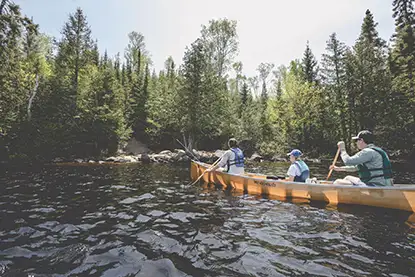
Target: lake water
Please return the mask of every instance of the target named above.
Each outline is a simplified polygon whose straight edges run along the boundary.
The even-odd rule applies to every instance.
[[[121,165],[39,166],[35,168],[10,168],[4,173],[0,173],[0,276],[223,276],[389,276],[394,277],[415,276],[415,224],[408,220],[410,214],[406,212],[347,205],[335,207],[319,203],[296,203],[271,200],[225,191],[201,183],[192,187],[185,186],[190,182],[188,165],[127,164]],[[282,163],[247,164],[250,171],[280,175],[286,172],[288,164]],[[398,175],[397,181],[405,183],[415,183],[415,173],[406,171],[404,165]],[[327,165],[311,165],[313,177],[324,178],[327,173]],[[332,177],[341,177],[335,171]]]

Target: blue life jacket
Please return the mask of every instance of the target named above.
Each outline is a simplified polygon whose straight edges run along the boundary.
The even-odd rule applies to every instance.
[[[297,161],[293,163],[298,167],[301,174],[299,176],[295,176],[294,178],[294,182],[304,182],[309,178],[310,174],[309,168],[305,162],[301,160]]]
[[[234,165],[237,167],[244,167],[244,155],[241,149],[237,148],[231,148],[230,150],[235,154],[235,158],[231,160],[228,160],[227,165],[227,171],[229,171],[230,167],[230,166]]]

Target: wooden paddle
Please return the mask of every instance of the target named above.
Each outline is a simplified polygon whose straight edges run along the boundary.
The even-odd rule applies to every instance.
[[[189,150],[186,146],[182,144],[180,140],[176,139],[177,142],[184,148],[185,152],[190,159],[194,159],[193,158],[197,161],[201,161],[193,154],[193,152]],[[191,155],[191,156],[188,154],[189,152]]]
[[[202,178],[206,171],[208,171],[208,169],[210,169],[214,167],[222,158],[223,156],[218,159],[207,169],[193,182],[189,185],[191,186],[195,184]]]
[[[336,163],[339,155],[340,153],[340,148],[338,148],[338,149],[335,156],[333,161],[332,166],[335,166]],[[326,179],[328,181],[332,173],[333,169],[332,167],[329,172]]]

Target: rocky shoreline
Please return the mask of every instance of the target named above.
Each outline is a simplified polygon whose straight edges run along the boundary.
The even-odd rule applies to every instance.
[[[112,163],[183,163],[188,162],[191,160],[189,156],[193,155],[200,161],[208,163],[212,163],[222,156],[224,152],[223,150],[218,150],[214,152],[193,150],[192,155],[181,149],[174,149],[173,151],[169,150],[164,150],[158,153],[146,153],[134,155],[134,154],[121,153],[117,156],[113,156],[100,160],[87,159],[83,158],[79,158],[68,160],[61,158],[56,158],[51,161],[53,163],[85,163],[92,164],[99,163],[97,164]],[[284,157],[275,156],[271,158],[266,158],[256,153],[246,158],[249,161],[261,162],[265,161],[282,162],[287,162],[288,160]],[[311,159],[305,158],[304,160],[311,162],[320,163],[321,159]]]

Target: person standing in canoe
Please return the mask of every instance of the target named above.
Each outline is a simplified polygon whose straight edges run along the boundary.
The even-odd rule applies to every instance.
[[[307,164],[300,158],[302,156],[302,152],[298,149],[294,149],[289,153],[287,154],[289,157],[291,164],[287,172],[288,177],[285,179],[288,181],[300,182],[304,182],[309,178],[310,174],[309,168]]]
[[[228,145],[230,149],[225,152],[218,163],[213,167],[207,170],[209,171],[213,171],[220,167],[224,167],[224,171],[233,174],[237,174],[241,175],[244,174],[244,155],[242,151],[238,146],[238,142],[235,138],[231,138],[228,142]]]
[[[329,169],[334,169],[335,171],[358,172],[359,177],[347,176],[343,179],[337,179],[333,184],[364,186],[393,186],[391,163],[388,156],[384,150],[374,145],[374,135],[369,130],[363,130],[358,133],[358,135],[351,138],[356,142],[357,146],[360,151],[356,154],[352,156],[349,156],[345,148],[345,144],[342,140],[337,144],[343,161],[346,166],[339,167],[331,165]]]

